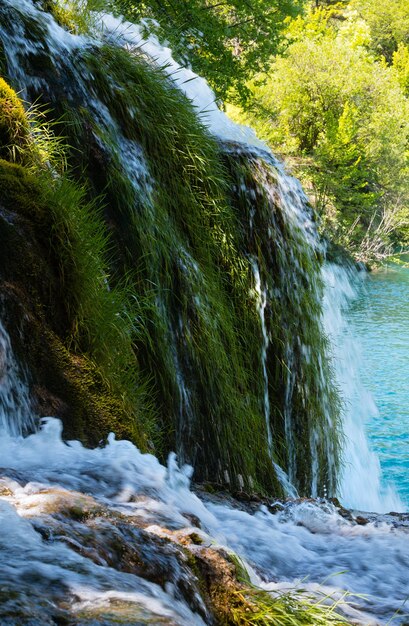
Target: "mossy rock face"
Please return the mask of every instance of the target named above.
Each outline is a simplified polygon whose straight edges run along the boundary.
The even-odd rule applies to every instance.
[[[0,159],[0,274],[4,282],[19,292],[24,292],[32,304],[45,314],[58,332],[63,333],[67,323],[67,317],[64,311],[64,302],[58,272],[58,261],[50,246],[51,220],[39,184],[35,177],[20,166]]]
[[[6,158],[13,154],[18,154],[18,150],[25,147],[27,145],[29,134],[29,126],[23,105],[13,89],[11,89],[4,79],[0,77],[0,158]]]
[[[137,431],[134,421],[127,415],[120,400],[110,391],[93,361],[84,354],[69,351],[66,343],[70,330],[69,294],[66,293],[61,275],[61,261],[53,244],[53,225],[50,211],[38,180],[21,166],[0,160],[0,298],[3,318],[12,340],[13,348],[25,371],[29,372],[31,389],[34,406],[39,416],[55,415],[62,419],[65,426],[64,435],[69,438],[78,438],[91,445],[97,445],[112,429],[120,436],[136,441],[143,446],[143,439]]]

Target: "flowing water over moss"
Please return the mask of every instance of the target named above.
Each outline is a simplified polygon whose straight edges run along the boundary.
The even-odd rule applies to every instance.
[[[326,340],[320,329],[322,290],[319,271],[321,254],[310,210],[301,189],[270,154],[258,147],[231,142],[232,138],[259,143],[253,135],[229,122],[214,104],[198,117],[196,108],[213,95],[202,79],[186,84],[193,76],[170,60],[170,68],[161,69],[149,54],[170,55],[152,40],[137,48],[138,28],[104,16],[104,30],[81,36],[69,33],[28,0],[2,4],[0,36],[3,40],[8,81],[30,102],[47,107],[43,115],[51,121],[59,120],[53,132],[64,136],[70,147],[67,157],[72,181],[50,180],[61,165],[54,158],[42,176],[43,185],[38,193],[43,212],[39,216],[39,230],[54,232],[53,253],[64,290],[62,319],[50,317],[50,301],[40,297],[42,311],[65,348],[76,358],[86,358],[130,418],[120,420],[122,432],[144,446],[153,446],[163,460],[171,449],[194,466],[196,480],[228,485],[233,490],[331,495],[336,492],[339,410],[336,392],[331,383]],[[69,403],[62,415],[69,433],[95,443],[107,433],[105,418],[88,429],[85,414],[77,421],[68,418],[72,401],[53,384],[54,404]],[[30,366],[37,387],[48,387],[31,357]],[[260,316],[260,293],[265,300]],[[91,391],[99,384],[89,380]],[[38,133],[28,141],[38,143]]]

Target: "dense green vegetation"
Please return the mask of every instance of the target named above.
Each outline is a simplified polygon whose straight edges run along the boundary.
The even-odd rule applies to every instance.
[[[272,53],[281,47],[281,35],[288,15],[295,15],[301,10],[302,0],[224,0],[164,0],[111,0],[111,6],[122,13],[133,22],[140,22],[141,18],[145,18],[147,30],[153,31],[162,39],[168,41],[176,57],[184,63],[190,64],[197,73],[206,77],[213,88],[218,97],[225,99],[228,94],[245,102],[248,91],[245,82],[257,71],[266,70]]]
[[[288,17],[299,15],[305,0],[221,0],[176,0],[85,0],[81,3],[77,0],[39,0],[44,9],[51,12],[58,21],[73,32],[83,32],[89,30],[95,22],[96,15],[101,11],[111,11],[117,15],[121,15],[131,22],[141,24],[146,34],[154,33],[171,47],[174,57],[183,65],[191,66],[194,71],[208,80],[220,102],[227,99],[245,103],[250,93],[247,82],[256,72],[268,70],[272,54],[283,48],[284,40],[283,35]]]
[[[137,194],[130,175],[135,162],[123,163],[113,162],[106,174],[111,213],[119,225],[119,245],[126,244],[122,271],[135,273],[132,288],[136,298],[145,304],[141,314],[145,334],[138,343],[140,357],[152,381],[151,395],[161,407],[159,420],[161,437],[178,449],[182,461],[196,459],[197,473],[202,479],[217,476],[222,481],[222,469],[229,468],[231,479],[246,468],[247,475],[269,482],[269,461],[264,444],[264,425],[254,393],[259,384],[253,378],[253,364],[258,361],[254,350],[244,351],[240,343],[257,325],[257,315],[236,316],[228,296],[233,296],[233,305],[239,307],[245,293],[248,271],[245,260],[234,242],[236,223],[227,199],[227,184],[217,145],[198,121],[188,101],[167,80],[162,71],[150,68],[141,56],[133,56],[119,49],[107,47],[86,59],[94,80],[95,90],[121,128],[126,129],[126,140],[138,140],[147,159],[147,174],[155,181],[149,198]],[[181,385],[185,385],[190,399],[183,399]],[[257,467],[255,461],[255,445],[259,451]]]
[[[382,7],[371,0],[352,0],[348,2],[307,5],[304,15],[290,22],[287,31],[288,47],[283,55],[274,57],[267,73],[256,75],[249,85],[254,97],[246,110],[231,109],[232,117],[252,123],[274,149],[288,159],[296,174],[302,179],[314,205],[322,220],[322,229],[329,238],[352,251],[356,258],[366,261],[379,260],[392,251],[406,246],[409,241],[409,167],[408,154],[409,120],[408,86],[409,66],[409,10],[406,2],[397,0]]]
[[[235,566],[237,578],[242,582],[242,587],[229,593],[228,587],[224,595],[229,599],[225,611],[228,615],[227,620],[221,622],[234,626],[346,626],[350,623],[342,614],[342,608],[346,608],[350,595],[347,591],[337,600],[319,591],[317,595],[310,593],[303,588],[274,594],[252,585],[248,574],[241,561],[235,555],[231,555],[231,560]],[[226,617],[222,613],[221,618]]]

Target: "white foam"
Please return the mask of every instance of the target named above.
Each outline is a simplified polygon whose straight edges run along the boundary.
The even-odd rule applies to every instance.
[[[29,483],[23,487],[19,486],[19,478],[8,482],[9,493],[0,497],[0,557],[6,568],[0,573],[0,584],[5,576],[17,582],[26,571],[37,572],[38,576],[62,581],[82,602],[107,601],[108,581],[110,592],[119,599],[140,603],[142,593],[146,605],[152,597],[151,610],[159,610],[156,602],[161,603],[160,615],[172,610],[183,625],[185,607],[174,607],[174,599],[151,583],[104,567],[98,567],[88,559],[73,552],[66,542],[44,542],[31,524],[42,518],[58,497],[77,503],[81,492],[92,495],[93,500],[132,519],[142,519],[149,522],[148,532],[159,534],[167,528],[189,528],[191,514],[201,521],[201,533],[209,544],[225,546],[229,550],[233,550],[260,574],[265,584],[285,582],[293,589],[305,588],[310,591],[321,582],[335,594],[341,594],[343,589],[370,596],[363,604],[380,619],[388,618],[406,597],[409,571],[409,546],[406,532],[386,523],[357,525],[341,517],[332,505],[309,502],[285,505],[280,513],[273,515],[263,506],[255,515],[222,504],[204,503],[189,490],[189,468],[179,469],[173,454],[166,469],[153,455],[140,453],[130,442],[116,440],[111,436],[107,445],[93,450],[87,449],[77,442],[62,443],[60,422],[51,418],[44,421],[40,431],[24,439],[8,437],[0,439],[0,456],[3,466],[17,470]],[[201,623],[198,617],[194,617],[190,623]],[[57,493],[49,488],[58,488]]]

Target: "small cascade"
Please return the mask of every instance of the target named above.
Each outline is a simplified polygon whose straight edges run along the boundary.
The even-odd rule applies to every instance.
[[[271,457],[273,450],[273,436],[271,431],[269,389],[267,367],[267,352],[269,345],[269,340],[267,332],[265,317],[265,311],[267,303],[267,295],[265,289],[262,288],[259,268],[258,266],[257,259],[253,257],[250,261],[253,270],[255,285],[255,290],[257,298],[257,307],[259,314],[263,341],[261,351],[261,358],[263,374],[264,388],[263,400],[264,406],[264,412],[266,423],[266,428],[268,445],[268,449]]]
[[[353,508],[379,512],[404,511],[403,504],[392,487],[382,488],[379,458],[370,450],[365,431],[365,422],[376,414],[377,408],[371,395],[364,387],[359,377],[359,366],[361,359],[359,344],[348,328],[345,314],[364,285],[365,274],[359,272],[354,268],[328,264],[323,267],[324,282],[326,286],[324,304],[323,324],[333,346],[335,373],[343,398],[343,430],[345,439],[344,450],[344,463],[339,488],[339,496],[344,505]]]
[[[4,469],[0,476],[0,537],[0,558],[5,565],[0,572],[1,589],[11,597],[7,604],[0,604],[0,622],[7,611],[24,620],[36,618],[40,624],[83,619],[95,624],[132,623],[150,619],[153,623],[176,626],[213,624],[212,618],[201,598],[195,574],[189,571],[186,555],[212,554],[216,559],[218,549],[233,551],[244,563],[254,584],[274,594],[303,591],[336,600],[354,622],[369,626],[385,625],[405,599],[409,560],[407,536],[408,516],[362,516],[357,520],[327,503],[302,502],[274,503],[274,514],[264,504],[256,511],[204,494],[200,498],[189,490],[190,468],[178,468],[173,455],[165,468],[153,455],[141,454],[130,442],[118,441],[112,435],[105,446],[90,450],[75,441],[64,443],[61,439],[61,423],[51,418],[43,421],[40,431],[24,439],[6,437],[0,438],[0,453]],[[344,604],[344,590],[361,595],[351,598],[352,605]],[[395,613],[396,624],[403,624],[405,618]],[[178,542],[184,547],[182,557]]]
[[[255,286],[255,290],[257,298],[257,307],[259,314],[263,340],[261,350],[261,357],[264,385],[264,392],[263,396],[267,435],[268,449],[275,472],[286,496],[288,497],[297,498],[298,494],[293,484],[291,483],[287,474],[274,460],[273,449],[273,434],[271,430],[271,422],[269,392],[269,384],[267,366],[267,353],[270,343],[266,327],[265,312],[267,301],[267,293],[262,287],[260,273],[256,257],[251,257],[250,262],[254,276]],[[288,434],[287,442],[291,442],[292,436],[291,430]]]
[[[32,429],[34,424],[33,415],[27,383],[23,382],[23,378],[14,356],[9,336],[2,323],[0,321],[0,432],[15,436],[19,436],[25,434]]]

